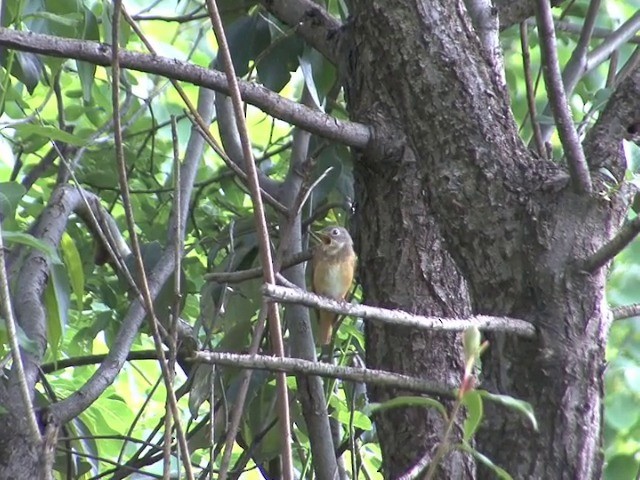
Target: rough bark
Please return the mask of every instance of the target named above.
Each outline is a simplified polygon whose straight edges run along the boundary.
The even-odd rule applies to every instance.
[[[535,434],[521,419],[500,409],[488,411],[485,430],[478,438],[478,448],[517,478],[599,478],[601,470],[600,439],[602,372],[607,325],[603,273],[588,274],[575,269],[575,260],[597,250],[619,225],[626,207],[623,201],[576,195],[569,190],[565,171],[556,165],[536,158],[521,143],[509,107],[509,99],[482,50],[461,2],[422,2],[354,0],[349,49],[346,57],[348,104],[353,119],[376,125],[376,144],[358,155],[356,163],[358,234],[356,242],[360,255],[360,274],[366,302],[429,314],[461,315],[469,312],[508,315],[527,319],[536,325],[540,334],[534,342],[494,336],[484,367],[485,388],[532,402],[541,430]],[[460,380],[459,351],[453,338],[431,336],[373,325],[367,329],[368,363],[373,367],[414,374],[449,383]],[[443,427],[430,413],[405,410],[377,418],[384,457],[385,478],[395,478],[438,444]],[[473,467],[468,458],[449,454],[439,478],[474,478]],[[372,390],[375,401],[387,399],[390,392]]]

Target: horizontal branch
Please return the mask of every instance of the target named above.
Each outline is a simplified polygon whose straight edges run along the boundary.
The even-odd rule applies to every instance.
[[[445,331],[461,331],[474,326],[483,331],[497,331],[511,333],[525,337],[534,337],[536,332],[533,325],[523,320],[505,317],[499,317],[479,315],[463,319],[440,317],[430,317],[415,315],[399,310],[391,310],[387,309],[336,301],[307,292],[266,283],[263,287],[263,295],[283,303],[295,303],[322,309],[336,313],[355,316],[365,319],[381,321],[387,323],[418,328]]]
[[[616,307],[611,310],[612,316],[614,321],[640,316],[640,303],[639,303],[629,305]]]
[[[371,132],[368,126],[353,122],[343,121],[285,98],[255,83],[239,81],[239,87],[243,100],[259,108],[270,115],[318,135],[350,146],[362,148],[368,144],[371,137]],[[48,35],[17,31],[0,27],[0,45],[19,51],[26,51],[58,57],[79,60],[103,66],[110,66],[112,61],[110,45],[82,40],[69,39]],[[229,94],[228,84],[224,73],[170,58],[121,50],[118,55],[120,66],[128,69],[160,75]]]
[[[295,374],[314,375],[351,381],[409,390],[416,392],[455,398],[456,392],[455,387],[448,388],[418,378],[380,370],[340,366],[294,358],[280,358],[258,355],[245,355],[222,352],[201,351],[196,353],[189,359],[195,362],[229,366],[243,368],[256,369]]]
[[[586,272],[592,272],[604,266],[626,247],[640,232],[640,215],[631,220],[626,221],[618,232],[609,242],[604,245],[592,255],[580,262],[579,268]]]
[[[204,280],[221,283],[237,283],[251,279],[262,277],[263,273],[262,266],[249,269],[232,272],[212,272],[204,275]],[[296,254],[284,260],[282,264],[282,270],[303,262],[310,260],[312,256],[312,252],[308,250]]]

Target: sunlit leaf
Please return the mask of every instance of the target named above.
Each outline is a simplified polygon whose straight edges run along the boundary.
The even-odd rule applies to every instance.
[[[428,397],[412,396],[399,396],[382,403],[369,403],[369,412],[372,414],[381,412],[385,410],[396,408],[416,407],[429,408],[434,408],[446,419],[448,418],[445,406],[440,402],[434,399]]]
[[[493,394],[483,390],[478,390],[478,391],[482,397],[495,403],[497,403],[507,407],[524,415],[530,422],[536,432],[538,429],[537,421],[534,414],[532,406],[528,402],[514,398],[510,396],[506,395]]]
[[[466,414],[463,425],[464,437],[463,437],[465,441],[469,441],[473,437],[479,426],[483,417],[483,403],[481,394],[476,390],[472,390],[466,392],[462,399],[462,403],[466,408]]]

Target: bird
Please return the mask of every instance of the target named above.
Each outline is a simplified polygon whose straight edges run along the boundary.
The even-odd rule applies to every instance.
[[[315,248],[312,260],[312,288],[315,293],[339,301],[343,301],[350,290],[354,275],[356,263],[356,255],[353,249],[353,240],[345,228],[337,226],[329,226],[316,233],[321,243]],[[337,314],[319,309],[318,314],[319,325],[318,332],[318,341],[320,345],[328,345],[331,341],[333,326],[337,318]]]

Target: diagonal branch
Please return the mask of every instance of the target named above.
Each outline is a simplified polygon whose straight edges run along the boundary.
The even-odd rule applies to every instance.
[[[259,108],[270,115],[321,136],[350,146],[362,148],[367,146],[371,137],[371,131],[368,126],[353,122],[343,121],[280,96],[257,84],[238,80],[240,92],[245,101]],[[0,45],[20,51],[28,51],[52,56],[86,61],[97,65],[108,66],[112,63],[110,46],[94,42],[60,38],[55,36],[15,31],[5,28],[0,28]],[[121,50],[119,54],[120,66],[124,68],[160,75],[229,94],[229,87],[224,73],[169,58]]]
[[[274,285],[264,284],[263,289],[263,295],[283,303],[295,303],[317,308],[345,315],[351,315],[366,319],[380,321],[391,324],[441,331],[461,331],[471,327],[476,327],[481,330],[506,332],[530,338],[536,335],[535,327],[530,323],[520,319],[482,315],[473,316],[465,319],[437,317],[428,317],[410,314],[400,310],[392,310],[364,305],[359,305],[333,300],[300,290]]]
[[[623,44],[630,40],[640,29],[640,10],[630,18],[588,54],[585,67],[585,73],[591,71],[603,62],[616,50]]]
[[[454,385],[449,387],[432,383],[419,378],[380,370],[339,366],[327,363],[314,362],[307,360],[295,358],[280,358],[258,355],[244,355],[222,352],[210,352],[203,351],[195,353],[191,359],[195,362],[215,364],[243,368],[248,368],[280,372],[315,375],[351,381],[405,389],[417,392],[455,398],[456,394]]]
[[[574,190],[579,193],[591,193],[592,189],[591,179],[584,153],[571,116],[561,76],[556,47],[556,39],[551,10],[548,0],[536,0],[536,16],[539,32],[543,65],[543,72],[549,98],[550,104],[567,161]]]
[[[342,24],[317,3],[311,0],[260,0],[261,4],[274,16],[284,23],[295,28],[296,32],[310,45],[321,53],[335,65],[339,62],[340,43],[342,36],[340,29]]]
[[[246,172],[250,189],[259,244],[259,250],[262,264],[264,281],[268,284],[275,284],[275,276],[269,235],[264,208],[260,191],[260,185],[244,115],[241,95],[224,29],[217,5],[215,0],[205,0],[209,12],[214,33],[219,46],[218,54],[221,58],[229,88],[234,111],[237,129],[240,139]],[[281,447],[283,478],[287,480],[293,479],[293,464],[291,448],[291,438],[289,405],[288,400],[288,389],[285,375],[281,374],[276,376],[276,382],[279,417],[282,438]],[[272,347],[277,357],[284,357],[284,348],[279,311],[275,304],[267,304],[267,308]],[[225,447],[225,459],[231,453],[236,433],[229,430]],[[224,461],[219,477],[222,480],[226,478],[226,465]]]
[[[579,268],[586,272],[593,272],[604,266],[626,247],[640,232],[640,215],[626,222],[615,236],[592,255],[579,263]]]

